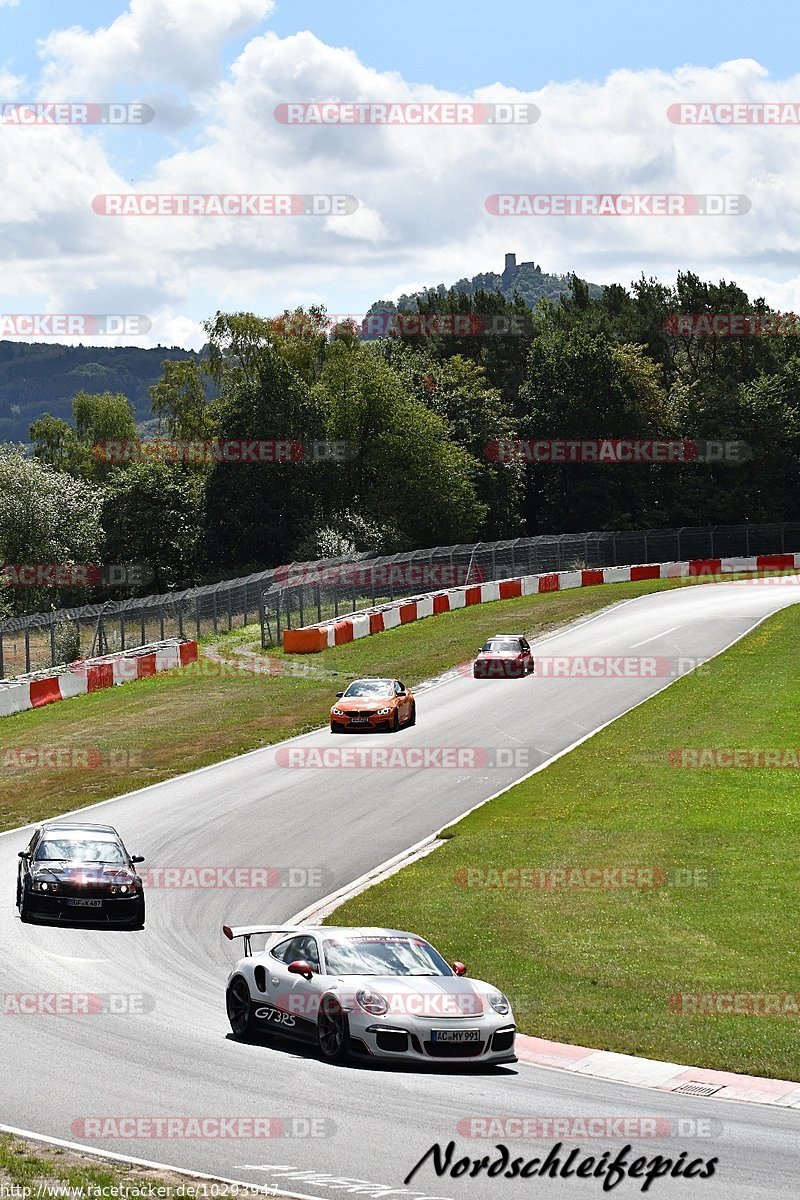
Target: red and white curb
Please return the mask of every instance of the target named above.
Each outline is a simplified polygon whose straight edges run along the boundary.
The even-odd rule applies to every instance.
[[[53,703],[155,675],[162,672],[177,669],[197,660],[198,655],[197,642],[184,642],[171,640],[70,664],[60,668],[0,682],[0,717],[46,706]]]
[[[718,578],[732,574],[800,570],[800,552],[735,558],[717,558],[554,572],[457,587],[408,598],[354,613],[348,617],[283,631],[283,648],[286,653],[317,653],[429,617],[484,603],[613,583],[676,578]]]
[[[736,1073],[682,1065],[568,1044],[559,1043],[525,1035],[517,1035],[516,1052],[521,1063],[580,1074],[661,1091],[700,1097],[774,1105],[787,1108],[800,1108],[800,1082],[756,1077]]]

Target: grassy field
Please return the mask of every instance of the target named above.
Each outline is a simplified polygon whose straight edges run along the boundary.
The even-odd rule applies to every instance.
[[[800,740],[798,736],[800,612],[794,607],[779,613],[716,661],[714,673],[688,675],[557,762],[446,831],[447,845],[339,908],[330,920],[345,924],[374,924],[418,930],[450,957],[466,960],[471,974],[496,982],[511,998],[521,1031],[548,1038],[671,1061],[800,1080],[800,1016],[685,1012],[699,993],[790,996],[779,1003],[790,1011],[800,999],[800,952],[797,935],[797,849],[800,830]],[[653,869],[654,886],[647,886],[647,875],[631,876],[640,886],[594,888],[580,885],[590,877],[530,873],[520,887],[508,868],[593,868]],[[789,750],[787,767],[691,767],[693,749]]]
[[[0,1133],[0,1195],[25,1200],[26,1195],[42,1200],[95,1200],[99,1196],[134,1200],[149,1196],[162,1200],[204,1200],[212,1195],[212,1181],[179,1174],[168,1169],[160,1171],[150,1168],[122,1164],[77,1152]],[[241,1188],[239,1195],[258,1195],[256,1188],[251,1191]],[[217,1185],[216,1195],[224,1195],[224,1185]]]
[[[193,667],[0,719],[0,830],[84,806],[324,725],[337,690],[358,675],[390,675],[413,685],[473,657],[478,646],[495,631],[518,630],[532,636],[626,598],[679,585],[675,580],[616,584],[523,598],[472,607],[387,632],[301,660],[309,669],[337,672],[329,677],[254,674],[245,670],[226,670],[205,659]],[[258,638],[258,626],[230,637],[231,646]],[[277,672],[285,662],[296,666],[298,657],[271,652]],[[68,752],[67,761],[52,758],[58,752]]]

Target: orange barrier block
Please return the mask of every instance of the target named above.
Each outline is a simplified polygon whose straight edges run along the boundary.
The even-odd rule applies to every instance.
[[[302,628],[300,629],[286,629],[283,634],[283,647],[286,653],[317,653],[326,649],[328,645],[327,633],[325,629],[315,628]]]
[[[334,639],[336,647],[353,641],[354,634],[352,621],[347,620],[335,623],[334,628]]]
[[[382,613],[379,612],[370,614],[370,635],[381,633],[385,631],[384,619]]]
[[[560,590],[560,579],[557,573],[542,575],[539,579],[539,586],[538,590],[540,594],[543,593],[558,591]]]
[[[522,579],[513,579],[509,580],[501,581],[499,587],[500,599],[503,600],[522,596]]]
[[[657,564],[653,565],[631,566],[631,581],[654,579],[660,578],[660,566]]]
[[[30,682],[30,698],[32,707],[36,708],[44,706],[62,699],[58,677],[53,677]]]
[[[469,606],[482,603],[482,594],[480,585],[466,588],[465,595],[465,606]]]
[[[90,693],[112,687],[113,685],[113,663],[110,662],[94,665],[88,668],[87,683],[87,691]]]
[[[410,603],[400,606],[399,610],[401,626],[402,625],[416,621],[417,617],[417,606],[415,601]]]
[[[180,654],[180,661],[182,666],[198,660],[198,648],[196,640],[180,644],[179,648]]]
[[[143,655],[136,657],[137,669],[136,679],[147,678],[156,674],[156,653]]]
[[[581,586],[584,587],[603,584],[604,578],[602,569],[586,569],[581,571]]]
[[[697,560],[693,560],[689,562],[689,576],[718,575],[722,573],[722,562],[720,558],[715,559]]]
[[[449,597],[446,595],[436,595],[433,599],[433,614],[436,615],[449,612],[450,610]]]

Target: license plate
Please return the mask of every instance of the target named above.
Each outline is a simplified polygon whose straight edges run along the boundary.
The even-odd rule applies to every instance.
[[[476,1042],[480,1040],[480,1030],[468,1030],[458,1029],[456,1030],[432,1030],[431,1035],[431,1040],[436,1043],[461,1043]]]
[[[369,724],[369,717],[353,717],[349,719],[351,724]]]
[[[98,899],[69,898],[67,902],[69,906],[84,907],[101,907],[102,901]]]

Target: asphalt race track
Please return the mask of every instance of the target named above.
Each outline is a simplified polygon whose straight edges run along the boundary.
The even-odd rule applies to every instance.
[[[456,1157],[492,1155],[494,1143],[459,1136],[457,1122],[468,1115],[657,1117],[687,1121],[682,1136],[634,1143],[634,1154],[720,1158],[713,1180],[657,1180],[647,1196],[722,1198],[797,1197],[800,1181],[800,1120],[796,1111],[666,1094],[522,1065],[482,1073],[327,1065],[287,1044],[243,1045],[230,1040],[224,1005],[224,982],[237,950],[221,933],[222,923],[279,922],[435,831],[466,810],[664,686],[668,678],[660,675],[643,678],[541,678],[477,681],[459,675],[420,694],[416,728],[358,739],[332,738],[327,729],[292,741],[294,747],[365,745],[528,749],[529,763],[467,772],[456,770],[315,770],[279,766],[275,746],[96,807],[91,818],[117,825],[131,852],[146,855],[146,866],[269,866],[321,871],[317,885],[256,890],[150,888],[144,932],[96,931],[20,924],[13,902],[17,857],[28,837],[17,831],[0,836],[0,872],[5,897],[0,916],[4,992],[144,994],[145,1014],[2,1016],[2,1101],[0,1119],[4,1124],[117,1152],[251,1182],[320,1197],[350,1194],[453,1197],[604,1195],[599,1180],[448,1178],[424,1167],[405,1190],[402,1180],[433,1142],[457,1141]],[[710,658],[771,612],[800,599],[800,587],[743,582],[687,588],[624,602],[537,643],[537,655],[654,655],[676,661]],[[91,1140],[75,1134],[80,1117],[157,1116],[299,1117],[295,1132],[304,1133],[303,1119],[327,1118],[326,1136],[257,1140]],[[512,1154],[530,1158],[551,1148],[552,1140],[509,1143]],[[307,1170],[386,1186],[347,1192],[340,1179],[309,1180]],[[581,1140],[585,1153],[618,1152],[624,1140]],[[713,1121],[712,1139],[687,1136],[693,1121]],[[626,1180],[613,1190],[616,1197],[640,1196],[640,1181]],[[263,692],[268,720],[269,681]]]

